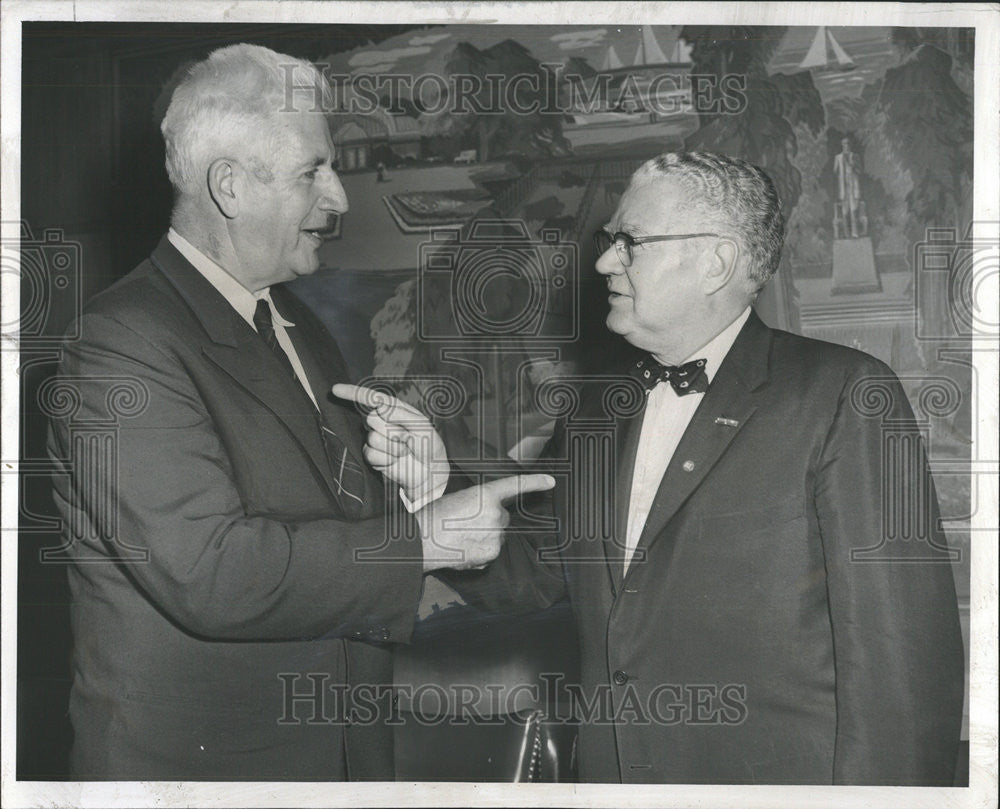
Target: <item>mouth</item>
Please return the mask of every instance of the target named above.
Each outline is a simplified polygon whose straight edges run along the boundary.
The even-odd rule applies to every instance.
[[[312,241],[316,247],[322,244],[323,240],[322,234],[325,228],[316,228],[314,229],[303,229],[301,232],[306,236],[308,240]]]
[[[616,290],[613,285],[618,279],[611,277],[607,278],[608,301],[612,303],[616,301],[620,301],[631,297],[628,293]]]

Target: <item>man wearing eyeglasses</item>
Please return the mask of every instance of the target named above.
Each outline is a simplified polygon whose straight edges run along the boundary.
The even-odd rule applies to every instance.
[[[955,589],[926,462],[905,392],[889,368],[869,354],[767,328],[753,311],[754,300],[778,267],[785,226],[773,184],[759,168],[719,154],[664,154],[639,168],[607,225],[595,235],[600,253],[595,267],[609,285],[607,327],[637,349],[627,368],[615,369],[641,384],[646,401],[636,414],[617,418],[614,460],[602,471],[614,512],[611,526],[594,542],[573,526],[603,523],[599,511],[609,505],[573,493],[586,490],[579,479],[557,487],[551,503],[562,530],[543,544],[513,533],[488,569],[445,576],[469,601],[494,610],[548,605],[568,592],[578,626],[582,672],[578,753],[580,779],[593,782],[656,783],[952,785],[962,714],[963,662]],[[558,427],[548,454],[556,460],[573,456],[568,437],[589,419],[606,420],[605,396],[582,401],[578,417]],[[898,521],[916,517],[922,529],[898,531]],[[884,406],[873,414],[872,395]]]

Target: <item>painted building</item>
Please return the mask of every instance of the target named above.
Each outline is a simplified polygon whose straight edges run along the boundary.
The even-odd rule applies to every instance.
[[[416,158],[420,156],[420,131],[418,121],[405,115],[391,115],[381,108],[369,113],[337,112],[330,115],[332,136],[338,150],[340,170],[344,172],[374,167],[379,160],[375,153],[379,146],[386,146],[400,158]]]

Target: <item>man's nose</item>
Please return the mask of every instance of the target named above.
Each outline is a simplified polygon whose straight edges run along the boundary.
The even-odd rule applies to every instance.
[[[340,215],[348,212],[349,206],[346,193],[336,173],[331,171],[324,183],[321,190],[321,196],[318,204],[322,210]]]
[[[595,266],[596,271],[602,275],[619,274],[625,270],[618,255],[616,246],[613,242],[603,253],[598,256]]]

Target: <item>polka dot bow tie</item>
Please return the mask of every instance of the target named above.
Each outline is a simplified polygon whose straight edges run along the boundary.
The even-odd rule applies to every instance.
[[[633,374],[640,382],[648,394],[660,381],[668,381],[678,396],[682,396],[693,393],[704,393],[708,387],[708,380],[705,370],[706,359],[696,359],[679,366],[664,366],[650,356],[636,362],[633,368]]]

